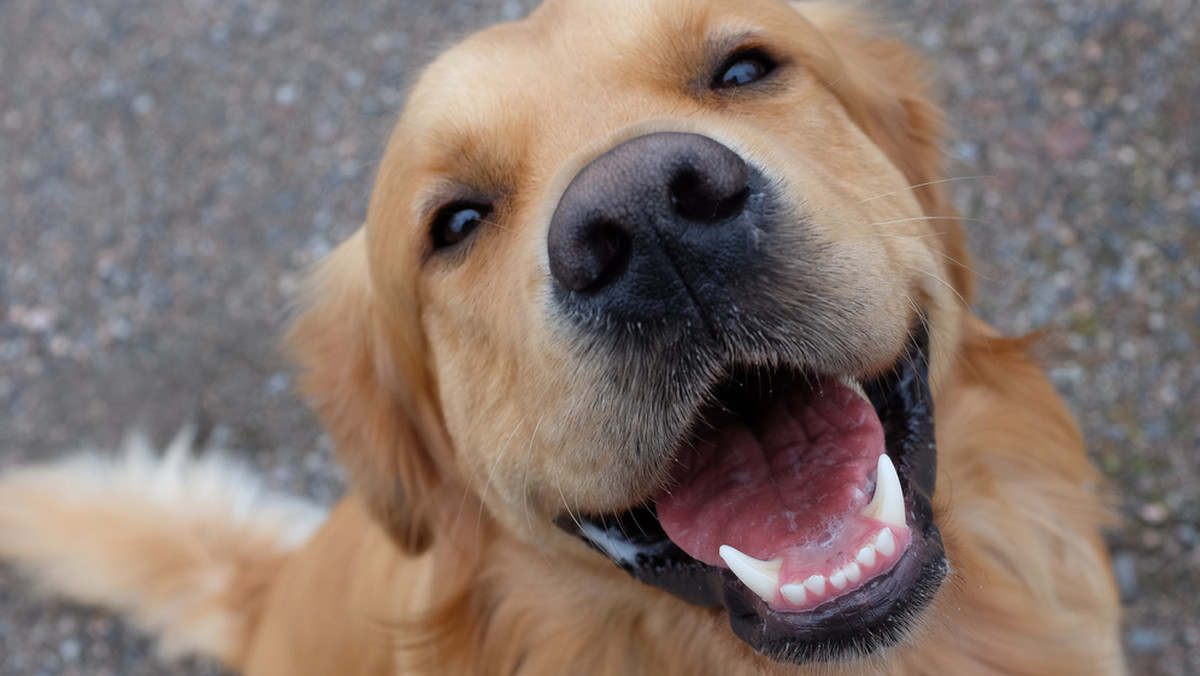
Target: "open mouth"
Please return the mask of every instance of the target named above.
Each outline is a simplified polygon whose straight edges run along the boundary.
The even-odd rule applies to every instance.
[[[899,641],[931,599],[949,570],[930,504],[936,472],[932,403],[927,378],[927,334],[922,328],[888,374],[862,382],[786,369],[733,367],[711,392],[710,403],[700,410],[676,455],[671,485],[636,508],[624,513],[561,519],[559,525],[582,538],[636,578],[700,607],[726,607],[734,633],[760,652],[778,661],[800,663],[866,654]]]

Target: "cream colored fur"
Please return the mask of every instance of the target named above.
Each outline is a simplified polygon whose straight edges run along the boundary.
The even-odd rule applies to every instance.
[[[304,543],[324,519],[324,510],[293,498],[269,494],[248,467],[217,451],[197,457],[185,430],[160,454],[139,434],[130,435],[116,455],[89,451],[52,463],[21,468],[0,479],[0,559],[12,562],[44,590],[84,603],[104,605],[126,613],[142,630],[161,635],[160,650],[165,657],[196,653],[229,660],[238,653],[251,620],[243,576],[247,567],[264,565]]]

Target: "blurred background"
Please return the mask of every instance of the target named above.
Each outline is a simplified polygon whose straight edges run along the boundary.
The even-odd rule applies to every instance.
[[[164,442],[186,421],[197,423],[208,442],[230,448],[259,467],[274,487],[332,503],[343,488],[328,442],[292,393],[292,373],[275,348],[300,272],[360,224],[379,155],[415,70],[455,37],[486,24],[522,16],[534,3],[515,0],[187,0],[5,0],[0,3],[0,469],[90,445],[110,446],[135,425]],[[1094,459],[1110,480],[1122,521],[1109,536],[1126,612],[1125,640],[1135,674],[1200,674],[1200,175],[1200,11],[1195,0],[877,0],[902,37],[928,54],[957,137],[948,147],[957,203],[966,216],[980,278],[977,311],[1007,334],[1051,327],[1042,351],[1048,371],[1080,419]],[[151,643],[108,613],[35,597],[11,570],[0,567],[0,674],[216,674],[212,664],[156,662]]]

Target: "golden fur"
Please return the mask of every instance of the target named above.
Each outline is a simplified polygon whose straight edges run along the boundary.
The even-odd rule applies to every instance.
[[[125,609],[180,650],[214,655],[247,674],[1121,674],[1116,595],[1099,529],[1107,519],[1075,425],[1029,353],[1030,341],[1002,338],[968,312],[972,283],[963,233],[942,182],[940,113],[928,100],[920,60],[843,3],[697,0],[550,0],[526,21],[494,27],[466,40],[431,64],[415,87],[383,159],[366,224],[318,268],[288,343],[304,368],[303,388],[350,470],[352,491],[299,549],[274,520],[230,515],[175,492],[157,496],[175,509],[151,521],[135,488],[114,481],[104,510],[76,498],[78,477],[56,466],[15,472],[0,482],[0,556],[15,561],[53,591]],[[735,637],[720,612],[692,607],[636,581],[551,523],[564,510],[620,509],[662,482],[666,465],[646,467],[609,439],[624,430],[656,435],[639,402],[656,392],[615,397],[596,374],[609,366],[584,358],[546,318],[546,227],[559,195],[580,167],[625,139],[663,129],[705,134],[751,158],[812,214],[814,235],[840,254],[798,274],[816,276],[846,311],[829,323],[861,337],[838,367],[859,376],[878,372],[897,358],[917,307],[930,326],[939,470],[934,508],[953,572],[916,630],[900,645],[857,660],[805,667],[772,663]],[[736,97],[688,91],[707,44],[751,40],[769,43],[797,74],[769,96]],[[496,222],[453,263],[429,253],[429,214],[465,185],[498,198]],[[86,580],[49,572],[72,555],[91,571]],[[156,573],[150,582],[127,578],[130,556]]]

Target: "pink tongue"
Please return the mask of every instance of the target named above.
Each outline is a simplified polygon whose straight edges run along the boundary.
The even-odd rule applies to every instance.
[[[710,565],[723,566],[717,550],[724,543],[761,560],[769,560],[794,547],[836,547],[838,542],[853,535],[843,527],[870,501],[872,490],[867,481],[884,449],[883,429],[873,407],[850,389],[834,379],[824,379],[816,388],[799,387],[773,401],[751,422],[727,416],[699,423],[704,437],[682,451],[673,478],[676,483],[657,503],[658,517],[669,538],[691,556]]]

